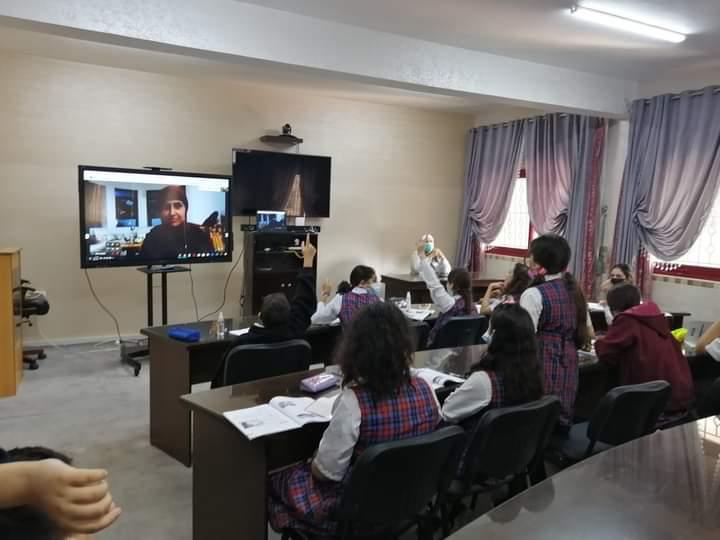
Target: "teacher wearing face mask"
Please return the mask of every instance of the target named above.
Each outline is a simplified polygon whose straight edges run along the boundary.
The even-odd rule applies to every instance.
[[[423,236],[418,243],[422,245],[423,252],[427,261],[438,277],[447,277],[452,268],[450,263],[442,251],[435,246],[434,237],[428,233]],[[413,250],[411,257],[411,273],[415,275],[420,274],[421,259],[417,250]]]
[[[613,287],[620,284],[625,283],[633,284],[633,277],[630,268],[627,264],[619,263],[611,267],[608,275],[608,279],[602,283],[600,289],[603,297],[607,296],[608,291]]]

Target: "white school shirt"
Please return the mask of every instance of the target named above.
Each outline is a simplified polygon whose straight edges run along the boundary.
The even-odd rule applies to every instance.
[[[319,301],[318,303],[316,312],[311,316],[311,324],[318,324],[320,325],[333,323],[339,316],[342,306],[342,294],[336,294],[330,302],[326,303]],[[355,287],[351,291],[356,294],[368,294],[368,290],[360,287]]]
[[[433,302],[442,313],[446,313],[453,308],[458,297],[450,295],[440,281],[429,260],[426,258],[424,259],[419,259],[418,271],[420,276],[425,282],[430,292],[431,298]]]
[[[359,438],[361,421],[361,410],[356,396],[352,388],[346,387],[334,404],[332,418],[321,440],[313,463],[320,472],[328,479],[339,482],[343,479],[350,465],[354,450]],[[438,410],[441,410],[435,392],[433,392]]]
[[[534,325],[536,332],[538,325],[540,316],[542,312],[542,295],[536,286],[527,288],[522,294],[519,303],[529,313]],[[561,272],[556,274],[549,274],[545,276],[545,281],[551,281],[562,278],[563,274]],[[592,323],[589,312],[587,313],[586,324],[590,327],[592,327]]]
[[[445,257],[437,258],[434,257],[428,261],[430,265],[436,274],[442,276],[447,276],[452,269],[450,262]],[[421,259],[416,250],[411,253],[411,274],[419,274]]]
[[[714,338],[706,347],[706,352],[716,361],[720,361],[720,338]]]
[[[448,422],[456,423],[478,412],[490,404],[492,397],[492,384],[488,374],[484,371],[476,371],[471,374],[469,378],[446,398],[441,410],[441,414],[444,420]]]

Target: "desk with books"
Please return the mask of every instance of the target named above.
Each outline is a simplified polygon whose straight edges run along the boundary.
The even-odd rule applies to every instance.
[[[190,392],[192,385],[211,381],[219,369],[224,355],[233,342],[234,336],[229,334],[219,338],[211,332],[212,322],[201,322],[179,325],[161,326],[142,329],[141,333],[147,337],[150,357],[150,443],[187,466],[191,466],[191,415],[189,410],[181,405],[179,397]],[[313,364],[331,365],[335,346],[341,334],[341,326],[312,325],[303,337],[311,344]],[[195,329],[200,332],[200,341],[189,343],[170,338],[168,331],[179,326]],[[246,328],[255,323],[257,317],[242,317],[238,319],[225,319],[226,327],[230,330]],[[428,326],[420,322],[408,321],[419,343],[424,344]]]
[[[193,415],[193,538],[220,540],[242,537],[255,540],[266,538],[267,531],[266,512],[266,481],[268,472],[311,457],[316,449],[326,425],[325,423],[309,423],[300,428],[249,440],[224,417],[224,413],[266,404],[276,396],[297,397],[301,395],[299,384],[302,379],[323,371],[319,370],[293,374],[186,395],[181,398],[183,404]],[[448,374],[464,374],[481,358],[487,346],[480,345],[461,349],[441,349],[416,353],[414,365],[418,368],[429,368]],[[591,371],[593,384],[602,384],[606,379],[596,376],[604,371],[595,363],[589,362],[580,367],[581,385],[587,370]],[[336,388],[322,395],[337,393]]]

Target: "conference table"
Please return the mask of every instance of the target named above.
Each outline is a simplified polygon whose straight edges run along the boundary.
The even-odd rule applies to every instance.
[[[511,540],[523,538],[538,540],[610,540],[621,539],[644,540],[717,540],[720,536],[720,417],[711,417],[655,433],[601,453],[557,474],[509,500],[451,535],[450,540]]]
[[[237,337],[229,333],[219,337],[213,332],[213,321],[182,324],[152,327],[140,330],[148,339],[150,370],[150,441],[153,446],[162,450],[186,466],[190,466],[192,462],[191,431],[191,412],[181,405],[179,397],[190,392],[192,385],[211,381],[219,370],[225,353]],[[312,347],[313,364],[332,365],[335,348],[342,331],[340,325],[313,325],[308,328],[304,337]],[[169,336],[169,330],[180,326],[200,331],[200,341],[190,343],[177,340]],[[429,327],[423,322],[408,321],[417,344],[424,345]],[[228,330],[247,328],[257,321],[257,317],[241,317],[236,319],[225,319],[225,325]]]
[[[193,412],[193,538],[220,540],[233,538],[264,539],[267,533],[266,510],[266,484],[268,472],[310,458],[316,449],[327,424],[310,424],[295,430],[249,440],[223,417],[224,412],[265,404],[275,396],[295,396],[304,395],[299,389],[299,383],[304,378],[323,371],[319,369],[184,395],[181,399],[187,410]],[[485,345],[456,349],[441,349],[417,352],[414,356],[414,366],[431,368],[445,373],[464,374],[481,359],[486,350]],[[581,382],[589,369],[592,374],[596,371],[597,362],[591,358],[581,364],[580,371]],[[339,392],[336,388],[323,395]]]
[[[432,299],[425,283],[419,275],[409,274],[383,274],[380,281],[385,284],[385,297],[389,299],[394,297],[399,298],[405,298],[407,293],[410,291],[413,303],[431,303]],[[502,279],[492,279],[482,277],[482,273],[471,273],[473,299],[477,301],[484,295],[487,288],[491,283],[502,281]],[[444,284],[448,281],[445,279],[440,280]]]

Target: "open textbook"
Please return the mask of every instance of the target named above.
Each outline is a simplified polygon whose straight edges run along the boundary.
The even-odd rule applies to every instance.
[[[465,379],[456,375],[442,373],[433,369],[425,368],[419,368],[412,371],[413,375],[422,379],[428,383],[434,390],[441,388],[449,384],[462,384],[465,380]]]
[[[225,412],[224,416],[250,440],[272,434],[297,429],[308,423],[316,423],[329,422],[332,416],[332,408],[339,394],[315,399],[307,397],[290,397],[278,396],[271,399],[268,404],[261,405],[254,407]]]

